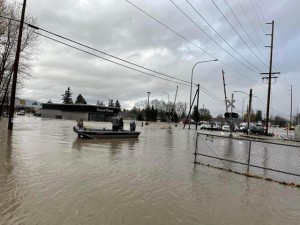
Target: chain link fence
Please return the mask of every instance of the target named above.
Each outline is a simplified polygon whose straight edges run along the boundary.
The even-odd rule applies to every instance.
[[[300,144],[295,142],[294,144],[290,143],[282,143],[263,140],[259,140],[244,138],[233,137],[231,138],[223,136],[213,135],[209,134],[197,133],[195,152],[195,163],[197,163],[214,167],[249,176],[264,178],[268,180],[272,180],[288,185],[300,187]]]

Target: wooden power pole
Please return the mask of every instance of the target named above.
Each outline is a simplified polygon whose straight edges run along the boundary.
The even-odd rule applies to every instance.
[[[23,5],[22,10],[20,23],[19,30],[19,34],[18,39],[16,52],[14,64],[14,70],[12,84],[11,97],[10,101],[9,118],[8,125],[8,129],[11,130],[13,129],[13,122],[15,103],[15,97],[17,81],[18,70],[20,53],[22,39],[22,35],[24,22],[25,12],[26,4],[26,0],[23,0]]]
[[[274,21],[273,19],[272,23],[266,23],[272,25],[272,33],[270,34],[265,34],[267,35],[271,35],[271,45],[269,46],[264,46],[266,47],[270,47],[270,57],[269,72],[267,73],[260,73],[263,74],[268,74],[268,76],[264,77],[262,77],[263,81],[265,79],[267,79],[268,87],[267,107],[266,124],[266,128],[265,135],[268,135],[268,132],[269,116],[270,103],[271,87],[272,79],[277,78],[278,78],[277,76],[273,76],[273,74],[281,74],[278,72],[272,72],[272,64],[273,50],[273,46],[274,28]]]

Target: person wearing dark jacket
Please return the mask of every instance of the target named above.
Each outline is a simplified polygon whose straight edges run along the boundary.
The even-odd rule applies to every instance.
[[[113,116],[111,123],[112,121],[112,130],[114,131],[118,131],[119,125],[119,119],[115,113],[114,118]]]
[[[122,132],[124,124],[123,121],[123,117],[120,117],[119,122],[119,128]]]

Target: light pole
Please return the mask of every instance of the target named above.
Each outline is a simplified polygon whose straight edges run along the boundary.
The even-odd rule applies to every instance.
[[[190,112],[192,108],[192,99],[191,101],[192,97],[192,85],[193,77],[193,73],[195,66],[201,63],[209,62],[218,61],[218,59],[214,59],[214,60],[201,61],[194,64],[193,68],[192,69],[191,77],[190,90]],[[189,130],[190,128],[190,118],[188,118],[189,120]]]
[[[169,93],[165,92],[161,92],[168,95],[168,103],[166,104],[168,104],[167,108],[168,114],[168,121],[169,123],[169,118],[170,114],[169,109]]]
[[[147,92],[148,96],[148,107],[150,107],[149,104],[149,96],[151,93],[152,92]]]

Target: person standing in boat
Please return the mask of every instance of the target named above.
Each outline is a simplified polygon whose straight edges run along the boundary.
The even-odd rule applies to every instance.
[[[111,123],[112,121],[112,130],[114,131],[118,131],[119,125],[119,119],[116,113],[114,116],[114,118],[113,116]]]
[[[77,119],[77,127],[82,130],[86,129],[85,128],[83,123],[83,119],[79,119],[78,121]]]
[[[119,120],[119,128],[122,132],[123,130],[123,125],[124,127],[123,119],[122,115]]]

